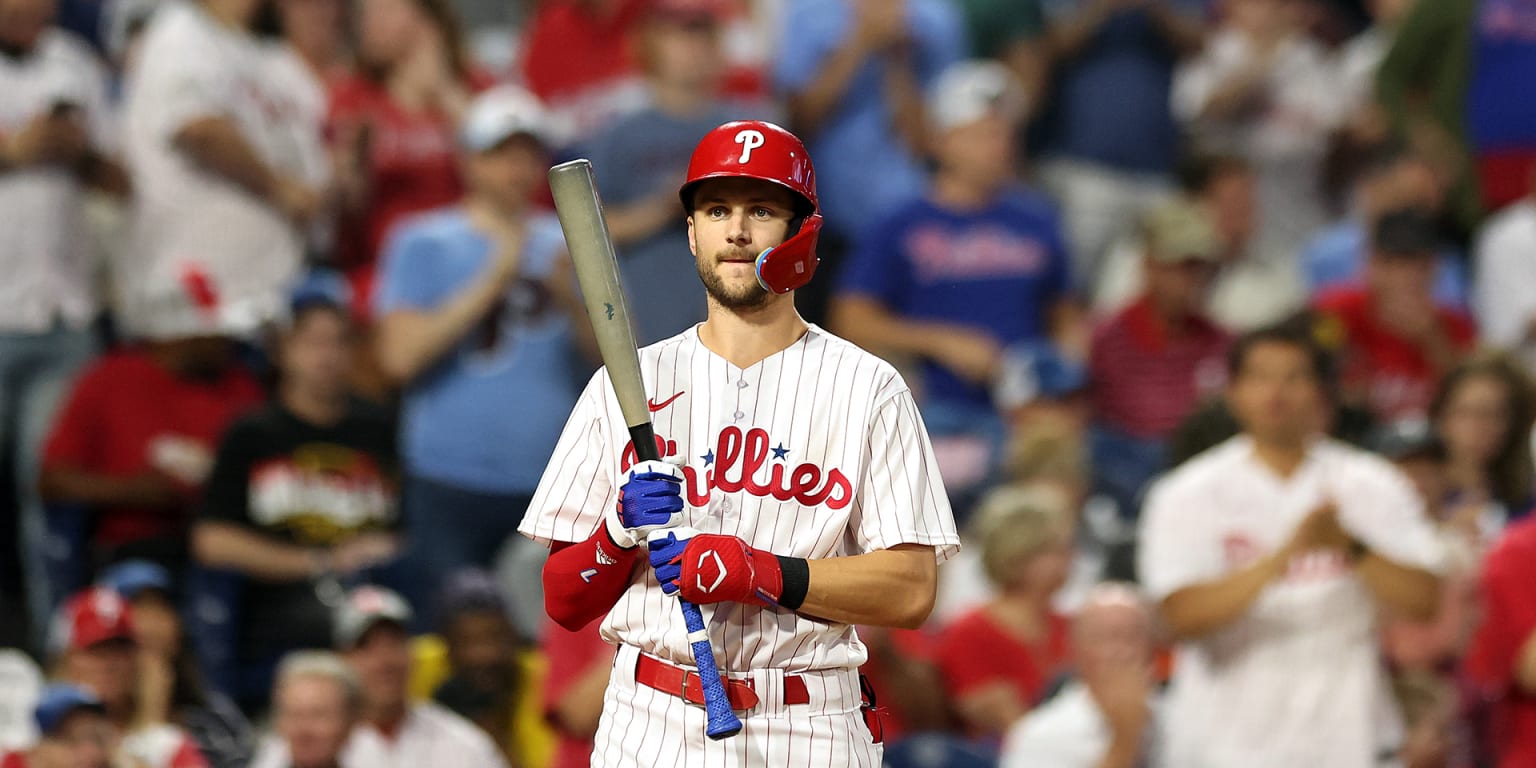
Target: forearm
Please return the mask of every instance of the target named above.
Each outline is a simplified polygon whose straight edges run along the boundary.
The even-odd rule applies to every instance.
[[[90,506],[152,506],[165,500],[146,498],[143,481],[139,478],[119,476],[66,466],[49,466],[42,471],[39,483],[40,494],[44,501],[52,503],[79,504]]]
[[[926,621],[935,601],[937,584],[937,565],[932,547],[908,544],[855,556],[808,560],[809,578],[805,599],[797,610],[806,615],[834,622],[888,627],[917,628]]]
[[[877,300],[856,295],[833,300],[830,320],[833,331],[859,346],[883,355],[933,357],[935,348],[944,343],[951,330],[942,324],[908,320],[888,311]]]
[[[192,535],[192,550],[198,562],[207,567],[237,571],[249,577],[265,582],[288,583],[307,580],[323,569],[324,551],[281,542],[247,529],[237,524],[220,522],[201,522],[194,527]]]
[[[1439,578],[1432,573],[1417,568],[1401,565],[1373,552],[1368,552],[1358,562],[1356,572],[1378,603],[1396,615],[1419,621],[1425,621],[1433,619],[1439,607],[1441,591]]]
[[[553,713],[558,727],[564,734],[579,739],[591,739],[596,733],[603,707],[604,692],[611,676],[608,664],[598,661],[585,670],[579,680],[568,688],[555,704]]]
[[[1139,740],[1135,740],[1116,734],[1106,752],[1096,764],[1096,768],[1133,768],[1138,765],[1141,757],[1141,746]]]
[[[1181,589],[1168,596],[1161,605],[1161,613],[1165,623],[1173,634],[1180,639],[1194,639],[1220,629],[1241,617],[1262,593],[1269,583],[1283,573],[1288,558],[1278,551],[1245,568],[1216,581],[1199,584]]]
[[[1250,66],[1232,74],[1215,88],[1199,112],[1200,119],[1219,120],[1234,117],[1246,109],[1253,100],[1268,74],[1264,67]]]
[[[230,121],[223,117],[201,118],[182,127],[175,137],[174,144],[191,158],[197,165],[239,186],[260,199],[270,201],[276,199],[280,182],[278,174],[268,167]]]
[[[830,55],[819,70],[820,74],[804,89],[789,96],[788,111],[797,131],[803,136],[809,138],[815,134],[830,115],[842,101],[856,74],[870,52],[865,42],[855,33],[840,47]]]
[[[621,247],[627,246],[651,237],[672,223],[682,223],[685,219],[677,194],[666,192],[630,204],[611,207],[605,211],[605,217],[614,245]]]
[[[402,385],[410,382],[431,366],[456,344],[498,304],[504,291],[505,278],[486,274],[476,278],[472,283],[439,308],[427,310],[398,310],[387,314],[381,322],[377,343],[377,354],[381,370],[397,384]]]
[[[894,121],[896,132],[907,144],[910,150],[919,157],[926,154],[927,125],[922,91],[906,55],[889,57],[885,63],[884,84],[884,94]]]
[[[1536,632],[1532,632],[1525,641],[1516,660],[1514,672],[1515,677],[1514,682],[1522,690],[1529,695],[1536,695]]]

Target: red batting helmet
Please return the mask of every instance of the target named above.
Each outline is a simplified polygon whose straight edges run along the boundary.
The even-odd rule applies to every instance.
[[[794,192],[801,205],[790,237],[778,246],[764,251],[757,257],[756,270],[759,281],[766,290],[782,294],[803,286],[811,279],[819,261],[815,254],[815,245],[821,226],[813,165],[803,143],[790,132],[774,124],[762,121],[734,121],[717,127],[704,136],[694,150],[680,195],[685,211],[692,213],[692,191],[703,181],[719,178],[749,178],[776,184]]]

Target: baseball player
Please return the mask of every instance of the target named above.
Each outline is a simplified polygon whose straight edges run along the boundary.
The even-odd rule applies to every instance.
[[[916,627],[925,621],[934,602],[937,562],[953,555],[960,544],[928,439],[909,390],[892,366],[805,321],[795,312],[794,290],[808,283],[816,267],[815,242],[821,224],[812,164],[799,138],[768,122],[730,122],[713,129],[696,146],[681,193],[695,265],[707,291],[707,321],[639,352],[661,461],[638,463],[605,370],[598,371],[578,401],[519,530],[554,549],[544,571],[547,612],[572,631],[605,614],[600,634],[618,648],[595,741],[593,766],[880,765],[877,722],[866,719],[857,669],[868,655],[852,625]],[[701,689],[676,595],[701,605],[729,698],[744,727],[733,739],[708,741]]]

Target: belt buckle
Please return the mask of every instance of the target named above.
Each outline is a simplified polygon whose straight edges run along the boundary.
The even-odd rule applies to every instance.
[[[685,704],[701,707],[705,707],[703,703],[697,703],[690,699],[688,695],[689,683],[690,679],[699,677],[696,672],[684,671],[679,690],[679,696],[684,700]]]

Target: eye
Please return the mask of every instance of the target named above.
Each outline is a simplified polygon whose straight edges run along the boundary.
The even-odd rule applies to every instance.
[[[725,218],[728,214],[728,210],[725,206],[719,205],[709,206],[706,212],[709,217],[715,219]]]
[[[775,211],[770,208],[760,206],[753,209],[752,213],[753,217],[762,220],[770,219],[775,215]]]

